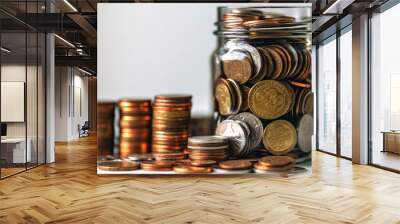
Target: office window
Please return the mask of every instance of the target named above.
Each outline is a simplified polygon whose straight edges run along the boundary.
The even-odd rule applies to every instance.
[[[340,39],[340,154],[345,157],[352,158],[352,37],[351,26],[343,30]]]
[[[318,100],[317,104],[318,110],[318,134],[317,145],[318,149],[324,151],[332,153],[336,153],[336,136],[337,129],[336,124],[336,93],[337,95],[336,86],[336,54],[336,37],[334,36],[318,46],[318,88],[317,92],[318,96]]]
[[[371,161],[373,164],[397,170],[400,170],[400,102],[399,98],[400,94],[400,67],[399,58],[400,46],[398,42],[400,38],[400,34],[396,28],[400,19],[400,5],[397,5],[381,13],[373,15],[371,22],[372,35],[371,40],[372,40],[371,57],[372,61],[371,86],[371,109],[370,113],[371,119],[371,138],[372,144],[371,155]]]

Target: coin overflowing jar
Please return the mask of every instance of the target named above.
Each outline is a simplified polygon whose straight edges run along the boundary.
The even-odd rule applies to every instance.
[[[113,156],[114,146],[114,130],[115,108],[115,103],[111,102],[99,102],[97,105],[97,142],[99,154],[101,156]]]
[[[187,142],[189,135],[189,128],[191,116],[191,110],[192,102],[191,104],[192,95],[176,95],[159,95],[155,97],[153,104],[152,136],[152,153],[156,160],[179,160],[185,157],[184,151],[187,147]]]
[[[216,135],[228,137],[230,146],[229,151],[231,156],[238,158],[245,158],[261,147],[273,155],[285,155],[293,150],[297,144],[297,138],[302,138],[301,144],[304,152],[309,151],[312,132],[309,127],[309,117],[303,118],[304,121],[299,123],[300,118],[306,114],[312,114],[313,105],[311,89],[311,53],[310,49],[311,31],[311,12],[307,10],[297,10],[298,14],[294,13],[288,14],[289,10],[272,10],[267,7],[221,7],[218,12],[219,16],[216,34],[219,39],[219,47],[214,57],[215,85],[214,91],[217,111],[220,117],[216,130]],[[296,132],[301,130],[302,134]],[[306,141],[308,137],[310,141]]]
[[[121,158],[126,158],[132,154],[147,154],[150,150],[151,122],[151,99],[123,99],[118,102],[118,106],[120,114],[119,125],[120,129],[119,136],[119,152]]]

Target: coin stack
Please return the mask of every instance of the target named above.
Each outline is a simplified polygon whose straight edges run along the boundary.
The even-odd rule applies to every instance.
[[[159,95],[155,97],[153,105],[153,111],[152,144],[152,153],[156,160],[179,160],[185,157],[184,151],[187,147],[187,142],[189,134],[189,129],[191,116],[191,95]]]
[[[99,102],[97,105],[97,139],[98,151],[100,156],[113,156],[114,144],[114,134],[115,104],[111,102]]]
[[[193,164],[204,164],[208,163],[210,164],[214,164],[213,161],[219,162],[227,159],[229,155],[228,152],[228,139],[223,137],[217,136],[198,136],[194,137],[190,137],[188,141],[188,150],[187,150],[189,157],[192,161]]]
[[[312,95],[310,91],[311,83],[310,73],[311,67],[311,53],[309,49],[309,45],[311,34],[311,17],[305,16],[294,17],[273,13],[269,13],[261,8],[220,8],[217,35],[222,40],[222,44],[216,54],[214,71],[218,77],[215,84],[215,97],[218,112],[222,119],[216,130],[216,134],[230,138],[230,151],[231,155],[238,158],[248,156],[262,143],[267,151],[274,155],[285,155],[293,150],[297,143],[298,134],[295,127],[302,116],[312,111]],[[303,121],[302,128],[307,135],[310,133]],[[308,147],[308,143],[303,140],[304,144]],[[290,119],[293,124],[286,120]]]
[[[150,151],[151,117],[151,100],[147,99],[125,99],[119,101],[118,105],[120,113],[119,128],[120,126],[119,139],[119,150],[121,158],[126,158],[133,154],[145,154]]]

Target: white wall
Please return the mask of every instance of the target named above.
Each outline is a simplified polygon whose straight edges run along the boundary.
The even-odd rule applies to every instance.
[[[76,68],[68,67],[56,67],[55,88],[55,141],[67,141],[79,138],[78,128],[78,124],[83,125],[84,122],[88,120],[88,78]],[[81,105],[81,114],[78,106],[76,105]]]

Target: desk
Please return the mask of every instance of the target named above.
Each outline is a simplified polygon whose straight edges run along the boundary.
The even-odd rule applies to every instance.
[[[32,158],[31,149],[32,142],[30,138],[26,139],[26,143],[24,138],[4,138],[6,139],[1,139],[1,151],[2,149],[1,155],[6,161],[6,163],[20,163],[31,162],[31,156]],[[25,145],[27,145],[26,149],[26,153],[25,150]],[[28,144],[26,144],[27,141]]]
[[[400,154],[400,132],[398,131],[385,131],[387,132],[382,132],[383,134],[383,152],[390,152],[398,154]]]

